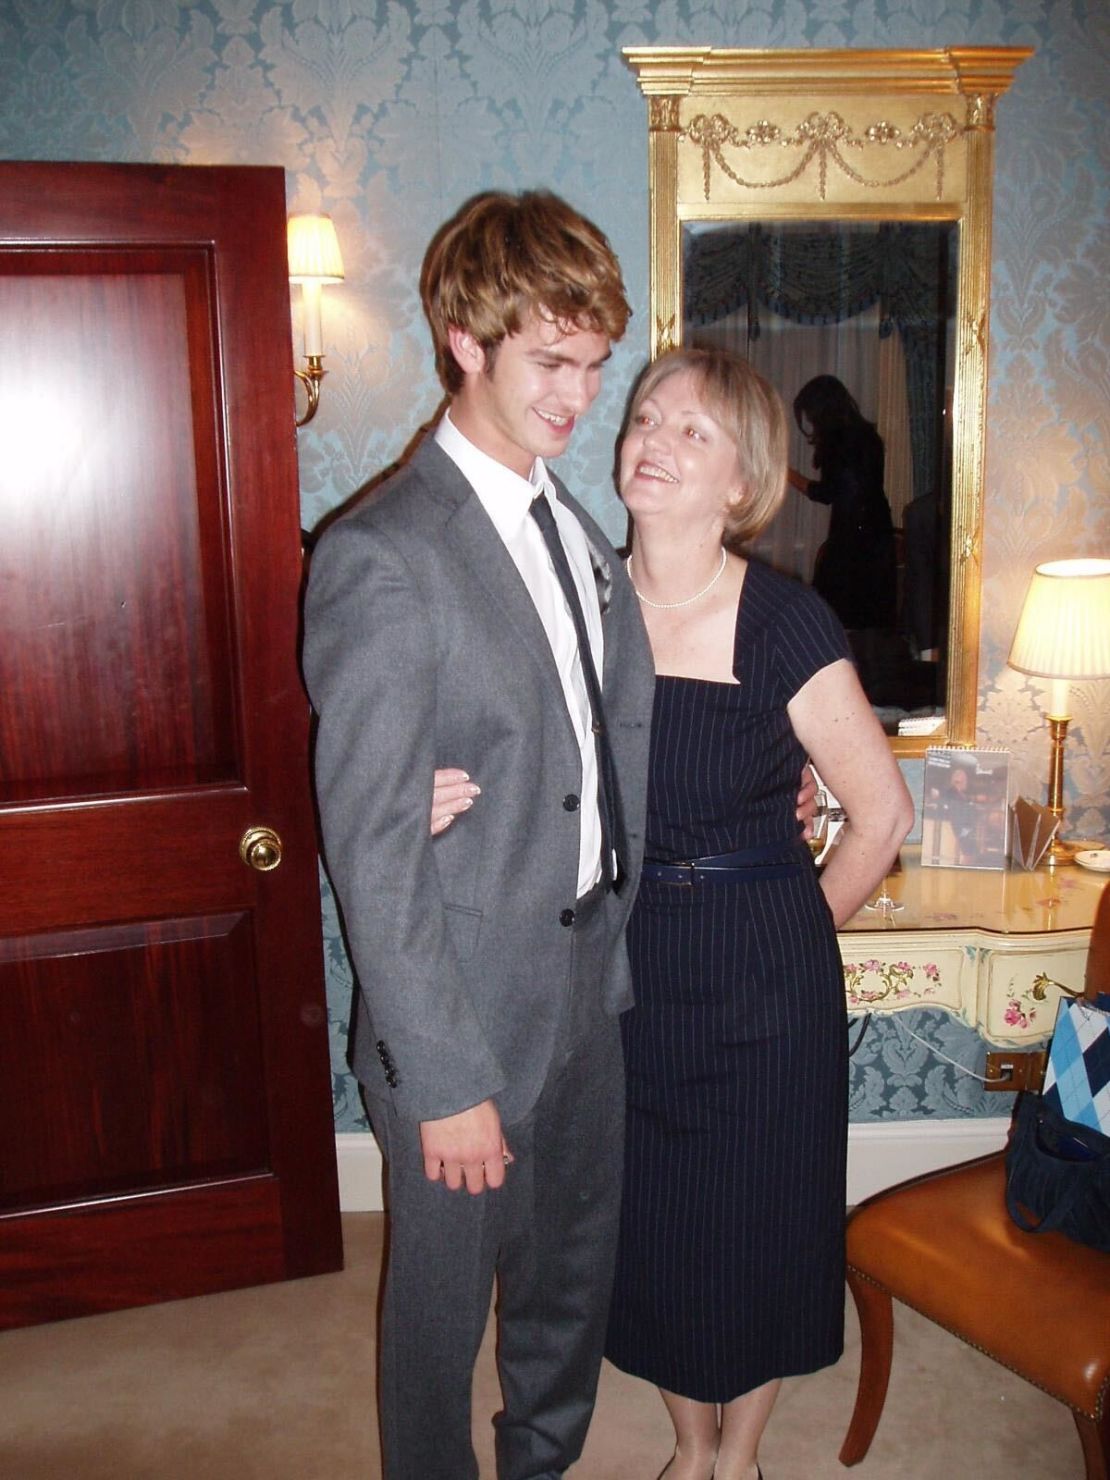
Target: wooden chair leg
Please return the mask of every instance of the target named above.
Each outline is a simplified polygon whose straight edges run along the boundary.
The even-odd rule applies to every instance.
[[[861,1361],[856,1403],[848,1431],[839,1454],[840,1462],[846,1466],[857,1464],[866,1456],[880,1420],[888,1387],[893,1351],[893,1323],[892,1300],[889,1292],[849,1270],[847,1277],[859,1317],[861,1334]]]
[[[1110,1405],[1099,1422],[1072,1411],[1081,1442],[1086,1466],[1086,1480],[1110,1480]]]

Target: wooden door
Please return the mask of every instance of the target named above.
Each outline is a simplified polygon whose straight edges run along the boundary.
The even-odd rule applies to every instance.
[[[280,169],[0,163],[0,1326],[13,1326],[339,1268],[341,1262],[315,844],[307,759],[307,707],[297,668],[300,554],[283,176]],[[240,857],[241,838],[254,825],[279,835],[280,865],[263,873]],[[274,843],[254,848],[254,864],[273,863]]]

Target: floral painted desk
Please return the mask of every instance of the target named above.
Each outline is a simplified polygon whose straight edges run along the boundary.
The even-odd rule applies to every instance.
[[[901,871],[888,879],[889,896],[904,908],[896,912],[861,909],[839,932],[849,1013],[888,1013],[926,1006],[944,1008],[978,1030],[987,1041],[1004,1045],[1028,1043],[1051,1035],[1060,996],[1082,993],[1087,949],[1097,901],[1108,878],[1073,866],[1052,870],[995,872],[920,866],[920,848],[908,846],[901,851]]]

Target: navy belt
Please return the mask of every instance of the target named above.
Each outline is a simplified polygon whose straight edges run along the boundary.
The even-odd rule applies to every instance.
[[[727,853],[674,862],[648,859],[644,861],[641,878],[645,881],[691,886],[698,883],[732,883],[789,877],[803,867],[809,858],[808,848],[800,838],[789,842],[768,844]]]

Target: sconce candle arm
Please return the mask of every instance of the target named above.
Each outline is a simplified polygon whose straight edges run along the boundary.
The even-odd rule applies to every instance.
[[[307,365],[306,370],[294,369],[295,378],[304,386],[307,397],[307,408],[304,416],[296,419],[295,425],[299,428],[311,421],[315,415],[319,405],[321,382],[327,372],[323,368],[322,355],[316,354],[306,355]]]

